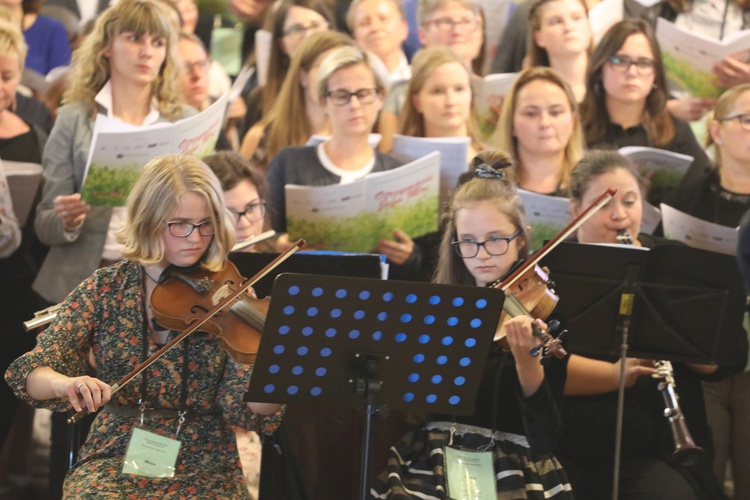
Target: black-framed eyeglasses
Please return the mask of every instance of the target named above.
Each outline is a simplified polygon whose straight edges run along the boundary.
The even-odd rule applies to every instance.
[[[313,33],[318,31],[327,30],[330,25],[325,21],[312,21],[309,25],[295,24],[286,29],[282,31],[282,34],[285,38],[289,36],[294,37],[306,36],[309,32]]]
[[[447,33],[452,31],[457,28],[458,28],[465,32],[474,32],[479,26],[479,20],[475,17],[466,17],[459,19],[454,19],[445,17],[431,20],[424,23],[426,25],[432,24],[440,31]]]
[[[484,241],[479,242],[468,240],[453,241],[451,244],[460,258],[473,258],[478,255],[480,247],[484,247],[485,251],[492,256],[501,256],[508,252],[511,242],[524,232],[520,228],[510,236],[493,236]]]
[[[739,114],[724,118],[716,119],[720,122],[725,122],[730,121],[736,119],[744,130],[750,131],[750,112],[745,114]]]
[[[210,57],[205,59],[193,62],[185,62],[184,66],[187,73],[191,73],[195,69],[201,72],[206,72],[210,67],[212,63],[212,59]]]
[[[246,220],[252,223],[262,220],[265,214],[266,210],[265,202],[260,202],[247,205],[244,211],[238,212],[230,209],[230,211],[236,218],[237,225],[239,224],[243,216],[245,216]]]
[[[374,102],[381,91],[377,88],[362,88],[353,92],[343,89],[337,89],[326,92],[326,96],[331,102],[333,104],[337,106],[343,106],[348,104],[353,96],[356,96],[360,104],[370,104]]]
[[[653,73],[655,68],[655,60],[648,58],[640,58],[634,59],[628,56],[622,56],[612,55],[607,58],[607,61],[612,69],[620,73],[626,73],[631,66],[635,66],[636,70],[639,75],[649,75]]]
[[[212,221],[209,220],[198,223],[200,224],[193,224],[189,222],[181,221],[171,221],[166,223],[170,234],[175,237],[181,238],[185,238],[191,235],[194,229],[198,228],[198,233],[202,236],[213,236],[215,232],[214,226]]]

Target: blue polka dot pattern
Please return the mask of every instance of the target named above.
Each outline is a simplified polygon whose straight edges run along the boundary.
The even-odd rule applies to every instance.
[[[502,292],[496,289],[336,277],[282,274],[277,278],[254,373],[263,384],[250,385],[250,392],[265,395],[262,400],[271,402],[302,401],[337,401],[343,398],[360,398],[352,388],[360,385],[362,360],[374,360],[375,374],[381,387],[379,404],[388,404],[395,409],[416,409],[437,413],[454,411],[472,402],[494,331],[500,312],[494,305],[502,298]]]

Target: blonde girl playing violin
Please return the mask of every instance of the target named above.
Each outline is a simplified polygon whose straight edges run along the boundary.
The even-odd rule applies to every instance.
[[[558,405],[565,380],[565,361],[552,358],[544,363],[529,354],[529,349],[539,343],[532,335],[532,321],[545,328],[544,322],[526,316],[518,316],[505,322],[510,353],[495,343],[490,351],[477,397],[475,414],[470,416],[432,415],[428,423],[412,431],[390,449],[387,469],[378,477],[370,491],[372,497],[393,499],[454,497],[463,486],[445,478],[457,464],[450,460],[451,448],[490,454],[484,457],[490,464],[478,474],[488,477],[491,490],[482,492],[482,497],[548,499],[572,498],[566,475],[551,452],[561,431]],[[528,255],[528,227],[524,208],[514,186],[505,179],[505,173],[512,165],[509,156],[501,152],[481,152],[474,161],[474,177],[457,189],[450,205],[435,279],[437,283],[487,286],[508,275],[518,261]]]
[[[133,494],[140,498],[249,498],[242,475],[231,425],[269,434],[278,426],[283,411],[278,406],[242,402],[250,379],[251,367],[237,363],[222,350],[214,337],[200,332],[189,336],[113,395],[111,384],[120,380],[177,333],[163,330],[153,321],[150,296],[167,266],[188,267],[200,266],[214,272],[221,269],[235,241],[234,223],[225,205],[219,180],[203,162],[188,156],[171,155],[156,158],[146,165],[128,199],[125,226],[118,234],[126,258],[114,265],[99,269],[75,289],[64,302],[55,320],[39,337],[36,348],[14,361],[6,373],[6,379],[18,397],[28,404],[57,411],[69,409],[99,411],[77,462],[65,478],[64,499],[117,498]],[[140,473],[145,463],[135,460],[139,439],[155,439],[154,434],[179,450],[167,454],[146,453],[155,471]]]

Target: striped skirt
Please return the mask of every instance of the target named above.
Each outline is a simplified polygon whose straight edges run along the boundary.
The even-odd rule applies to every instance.
[[[389,450],[387,468],[374,481],[370,489],[370,498],[397,500],[415,499],[426,500],[444,500],[448,498],[446,490],[444,450],[450,439],[450,428],[455,427],[452,446],[456,448],[475,451],[486,447],[491,442],[492,432],[483,428],[447,422],[434,422],[410,432]],[[548,500],[572,499],[573,495],[567,476],[556,458],[550,454],[537,455],[533,457],[525,437],[508,433],[496,432],[494,436],[493,459],[496,482],[497,500],[533,499]]]

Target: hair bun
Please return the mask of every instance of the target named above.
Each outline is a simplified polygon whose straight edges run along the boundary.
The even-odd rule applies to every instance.
[[[488,179],[497,179],[502,180],[506,178],[506,174],[502,170],[498,170],[489,165],[485,163],[482,163],[475,168],[474,172],[474,176],[479,178]],[[502,165],[502,167],[508,166],[510,165]]]

